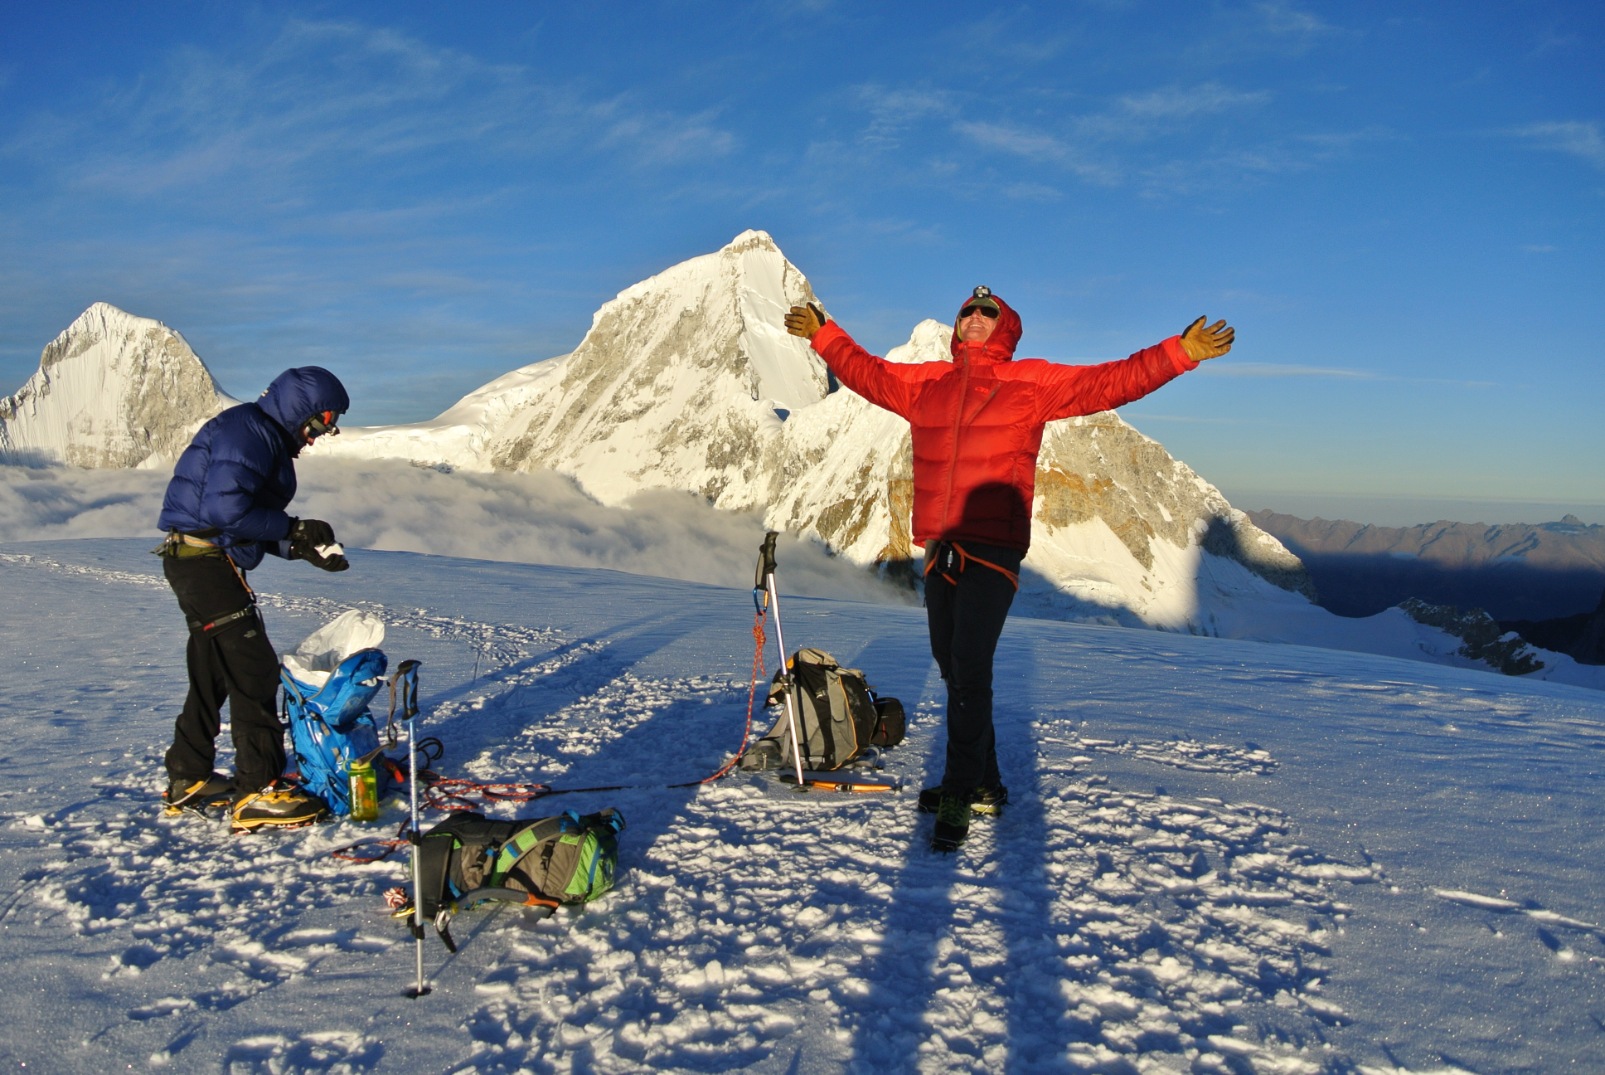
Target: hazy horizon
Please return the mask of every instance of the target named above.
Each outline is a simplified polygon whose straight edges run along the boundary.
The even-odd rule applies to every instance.
[[[1306,519],[1344,520],[1376,526],[1406,528],[1446,521],[1456,523],[1498,525],[1554,523],[1570,515],[1589,525],[1605,525],[1605,504],[1570,504],[1547,501],[1527,501],[1441,497],[1367,496],[1359,494],[1325,494],[1290,492],[1234,491],[1221,487],[1231,505],[1245,512],[1265,510]]]

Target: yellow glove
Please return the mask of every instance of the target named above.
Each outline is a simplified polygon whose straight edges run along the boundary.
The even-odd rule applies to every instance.
[[[826,315],[816,303],[809,303],[803,306],[792,306],[784,319],[785,328],[789,334],[811,340],[827,321]]]
[[[1185,329],[1181,335],[1180,341],[1188,357],[1195,361],[1201,361],[1221,356],[1230,350],[1234,341],[1235,331],[1223,319],[1205,328],[1206,316],[1201,316]]]

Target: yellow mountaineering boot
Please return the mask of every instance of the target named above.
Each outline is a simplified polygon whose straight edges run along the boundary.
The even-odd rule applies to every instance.
[[[275,780],[258,790],[239,794],[234,800],[232,812],[232,828],[235,833],[249,832],[268,827],[288,828],[311,824],[329,811],[323,800],[286,781]]]

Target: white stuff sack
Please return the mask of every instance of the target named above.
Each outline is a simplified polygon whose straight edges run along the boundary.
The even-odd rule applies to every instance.
[[[294,651],[283,654],[281,660],[284,668],[298,683],[320,689],[344,660],[360,650],[380,647],[385,635],[385,625],[378,615],[353,609],[347,611],[307,636]]]

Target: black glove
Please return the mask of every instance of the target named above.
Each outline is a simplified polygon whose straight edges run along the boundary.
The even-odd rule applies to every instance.
[[[346,571],[350,566],[348,559],[342,554],[335,554],[328,556],[317,555],[314,549],[314,555],[307,557],[308,562],[326,571],[333,572]]]
[[[326,522],[315,519],[292,519],[289,535],[289,559],[302,559],[326,571],[342,571],[349,568],[349,563],[343,554],[323,555],[318,548],[337,544],[333,528]]]

